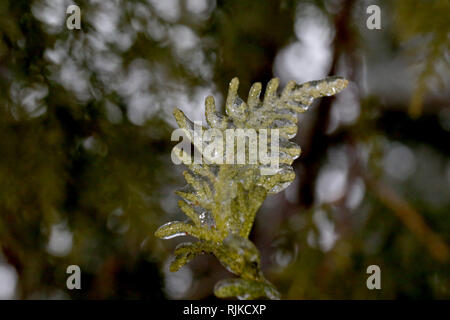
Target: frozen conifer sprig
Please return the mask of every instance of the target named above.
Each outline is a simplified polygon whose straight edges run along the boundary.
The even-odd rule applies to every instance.
[[[280,95],[277,92],[279,81],[276,77],[268,83],[262,102],[260,99],[261,83],[255,83],[251,88],[246,102],[237,96],[238,79],[234,78],[230,83],[226,103],[226,115],[217,113],[213,96],[206,97],[206,119],[209,127],[224,132],[228,129],[254,129],[257,133],[262,129],[279,129],[279,169],[271,175],[262,175],[261,170],[267,166],[261,163],[229,164],[225,162],[204,161],[196,165],[185,151],[176,147],[173,152],[189,169],[183,173],[188,185],[176,193],[183,199],[179,201],[179,206],[189,219],[184,222],[178,221],[170,222],[162,226],[155,232],[156,236],[165,239],[187,235],[195,237],[199,241],[182,243],[175,248],[175,258],[170,267],[170,271],[176,271],[198,255],[208,253],[215,255],[226,269],[238,277],[217,282],[214,290],[217,297],[237,297],[241,299],[251,299],[260,298],[279,299],[280,295],[274,286],[264,278],[260,268],[260,253],[248,238],[257,211],[268,194],[282,191],[296,178],[291,164],[300,154],[300,147],[289,140],[294,137],[297,131],[297,113],[305,112],[316,98],[333,95],[344,89],[348,83],[345,79],[338,77],[330,77],[322,80],[312,81],[299,85],[292,81],[288,83]],[[209,160],[208,156],[204,151],[204,142],[196,138],[194,123],[187,118],[181,110],[175,108],[174,115],[178,124],[195,147]]]

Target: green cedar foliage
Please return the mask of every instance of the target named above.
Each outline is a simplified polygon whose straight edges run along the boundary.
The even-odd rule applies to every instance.
[[[225,133],[225,129],[253,129],[258,133],[263,129],[279,129],[279,168],[275,174],[262,176],[261,171],[266,166],[262,163],[228,164],[219,164],[210,160],[200,164],[193,163],[191,156],[181,149],[175,147],[174,152],[188,168],[184,175],[188,185],[176,193],[183,199],[179,201],[179,206],[189,219],[187,222],[173,221],[162,226],[155,232],[156,236],[165,239],[188,235],[195,237],[199,241],[182,243],[175,248],[175,258],[170,267],[170,271],[176,271],[198,255],[208,253],[215,255],[226,269],[238,277],[217,282],[214,293],[219,297],[237,297],[241,299],[254,299],[263,297],[271,299],[279,299],[280,295],[274,286],[264,277],[260,268],[260,257],[258,249],[248,238],[257,211],[269,193],[278,193],[287,187],[294,179],[295,175],[291,164],[300,154],[300,147],[290,140],[297,133],[297,113],[305,112],[315,99],[336,94],[347,86],[347,80],[339,77],[330,77],[322,80],[309,82],[299,85],[292,81],[288,83],[280,95],[277,92],[279,80],[275,78],[268,83],[263,100],[259,98],[262,88],[261,83],[256,83],[251,87],[247,102],[238,97],[237,92],[239,82],[236,77],[230,82],[226,104],[226,116],[216,112],[214,98],[210,96],[206,98],[206,117],[209,127]],[[176,109],[174,113],[177,123],[198,150],[203,150],[204,145],[195,138],[194,123],[187,118],[181,110]]]

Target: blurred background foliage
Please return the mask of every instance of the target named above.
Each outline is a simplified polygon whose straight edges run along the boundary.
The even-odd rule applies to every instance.
[[[179,240],[161,241],[152,236],[156,228],[164,222],[182,218],[173,190],[184,185],[181,167],[172,164],[170,133],[176,125],[170,113],[177,105],[193,120],[204,120],[203,98],[212,93],[221,104],[231,77],[238,76],[242,82],[238,93],[245,99],[251,83],[278,76],[283,84],[290,80],[301,82],[333,75],[343,76],[352,81],[348,89],[335,98],[323,99],[301,117],[297,140],[304,152],[295,163],[296,180],[286,191],[268,198],[259,212],[250,238],[261,251],[264,273],[280,290],[284,299],[421,298],[450,298],[450,144],[449,2],[445,0],[427,1],[277,0],[182,0],[76,1],[81,9],[82,31],[66,29],[68,0],[2,0],[0,10],[0,299],[148,299],[213,298],[212,288],[216,281],[229,275],[213,257],[202,256],[174,274],[167,271],[173,249]],[[382,291],[366,289],[366,268],[374,263],[382,267]],[[82,269],[82,290],[66,290],[66,268],[73,263]],[[366,29],[367,7],[373,3],[381,7],[381,30]]]

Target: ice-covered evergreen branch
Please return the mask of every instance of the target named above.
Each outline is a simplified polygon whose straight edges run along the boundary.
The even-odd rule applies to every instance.
[[[205,102],[208,127],[223,133],[228,129],[252,129],[259,133],[263,130],[279,129],[279,167],[271,174],[263,174],[264,169],[271,169],[262,162],[238,164],[229,164],[222,158],[218,161],[208,161],[212,158],[205,151],[206,143],[200,139],[196,139],[195,124],[185,116],[181,110],[175,109],[174,115],[178,124],[184,131],[187,137],[197,149],[201,150],[207,161],[200,164],[196,164],[185,150],[175,147],[173,152],[188,168],[184,175],[188,185],[176,193],[183,199],[179,201],[179,206],[189,219],[185,222],[170,222],[162,226],[155,232],[156,236],[165,239],[186,235],[194,236],[199,241],[181,243],[175,250],[175,258],[170,267],[170,271],[176,271],[199,254],[210,253],[216,256],[223,266],[239,278],[221,280],[215,287],[215,294],[219,297],[237,297],[243,299],[252,299],[264,297],[271,299],[279,299],[280,295],[274,286],[264,278],[260,268],[260,255],[254,244],[248,239],[257,211],[268,194],[283,191],[294,179],[295,175],[291,164],[300,154],[300,147],[289,140],[294,137],[297,131],[297,113],[304,113],[315,99],[336,94],[347,86],[347,80],[339,77],[331,77],[321,80],[308,82],[300,85],[292,81],[287,84],[281,94],[277,92],[279,80],[275,78],[268,83],[263,100],[260,101],[261,83],[255,83],[251,88],[246,103],[237,94],[239,79],[235,78],[230,82],[226,104],[226,114],[222,115],[216,110],[214,98],[210,95]],[[223,138],[223,143],[228,142]]]

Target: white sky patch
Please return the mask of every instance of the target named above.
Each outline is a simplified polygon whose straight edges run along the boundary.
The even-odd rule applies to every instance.
[[[122,80],[116,86],[115,90],[124,98],[127,103],[128,118],[136,125],[143,125],[148,118],[152,116],[156,112],[161,112],[162,117],[172,126],[176,128],[177,126],[172,114],[173,109],[177,107],[183,110],[192,121],[201,121],[206,124],[204,113],[204,105],[205,97],[209,95],[213,95],[218,98],[216,102],[218,109],[222,100],[214,86],[199,86],[192,88],[181,83],[171,80],[165,69],[155,65],[150,65],[144,60],[137,59],[131,63],[128,70],[121,78]],[[159,93],[170,92],[170,94],[157,94]]]
[[[55,256],[61,257],[65,256],[69,254],[72,248],[73,236],[72,232],[70,231],[65,223],[60,223],[58,224],[54,224],[51,229],[49,241],[47,245],[47,252]]]
[[[130,64],[127,72],[123,79],[119,84],[117,90],[120,95],[124,96],[128,96],[138,91],[147,91],[149,86],[152,81],[152,75],[149,64],[144,60],[140,59],[136,59]]]
[[[293,262],[294,262],[296,257],[297,251],[297,247],[295,244],[295,247],[293,251],[284,249],[279,249],[275,252],[273,257],[274,261],[279,267],[284,268],[288,266]]]
[[[34,83],[31,87],[28,87],[22,83],[16,82],[11,84],[10,91],[10,96],[14,103],[22,107],[22,111],[26,112],[27,116],[32,117],[36,117],[42,115],[46,110],[45,104],[42,100],[48,95],[48,88],[46,85]]]
[[[110,79],[110,75],[114,75],[120,72],[122,64],[122,60],[120,56],[110,52],[99,52],[95,54],[92,60],[92,64],[97,72],[100,74],[105,74],[108,76],[105,78]]]
[[[49,61],[53,63],[58,65],[62,63],[67,56],[69,49],[68,42],[57,40],[55,44],[53,49],[49,48],[45,49],[44,57]]]
[[[191,28],[183,25],[176,25],[169,30],[169,34],[174,47],[177,53],[181,53],[187,50],[193,49],[198,43],[198,39],[197,35],[193,32]]]
[[[123,207],[119,207],[115,209],[109,214],[107,221],[107,225],[108,229],[114,232],[119,234],[123,234],[127,232],[129,229],[130,225],[128,219],[124,216],[124,212],[122,208]]]
[[[154,40],[157,41],[161,41],[165,38],[167,37],[168,29],[165,25],[161,23],[156,19],[150,18],[147,22],[146,31],[149,36]]]
[[[400,180],[404,180],[408,178],[414,171],[416,167],[415,157],[411,149],[404,145],[396,142],[388,147],[388,151],[384,154],[383,163],[384,168],[388,175],[395,179]]]
[[[31,10],[34,16],[39,20],[44,23],[47,27],[46,29],[48,33],[54,34],[62,31],[66,26],[65,22],[68,16],[66,13],[67,8],[71,5],[76,4],[72,1],[68,0],[46,0],[42,1],[34,1]]]
[[[96,36],[89,39],[93,47],[99,48],[103,46],[104,42],[112,44],[121,51],[127,50],[132,44],[136,36],[136,32],[132,26],[128,26],[119,27],[121,16],[123,12],[117,1],[95,1],[97,8],[95,11],[88,11],[86,19],[93,25],[96,31]],[[94,42],[99,42],[99,44],[92,44]]]
[[[216,5],[216,1],[214,0],[187,0],[186,2],[186,6],[187,10],[194,14],[198,17],[202,19],[203,19],[207,18],[214,9]]]
[[[361,178],[357,178],[351,185],[348,192],[346,200],[346,206],[350,209],[356,209],[361,203],[364,197],[365,193],[365,185],[362,179]]]
[[[152,95],[147,93],[142,92],[138,92],[131,96],[128,100],[128,108],[127,112],[129,120],[133,123],[137,125],[143,125],[146,121],[148,119],[156,112],[156,108],[152,108],[152,104],[154,103],[154,99]]]
[[[183,87],[185,88],[180,88],[180,90],[167,97],[163,104],[167,106],[172,106],[180,108],[192,121],[202,121],[203,124],[206,124],[206,120],[204,112],[205,104],[205,98],[209,95],[214,96],[216,103],[216,107],[219,111],[223,99],[220,94],[216,91],[214,87],[199,87],[195,88],[193,96],[188,95],[187,90],[190,88]],[[177,128],[178,126],[175,121],[171,113],[174,108],[171,108],[167,118],[167,120],[173,127]]]
[[[303,4],[298,7],[297,12],[297,17],[295,25],[295,31],[298,41],[290,44],[279,52],[275,60],[274,69],[274,73],[284,82],[291,80],[300,83],[324,77],[327,73],[331,62],[331,51],[330,44],[333,38],[333,31],[328,21],[321,11],[316,6]]]
[[[198,35],[189,27],[182,25],[176,25],[168,29],[169,37],[173,50],[174,54],[177,58],[186,68],[186,69],[205,80],[211,80],[213,72],[212,71],[212,67],[206,59],[205,54],[201,49],[201,44]]]
[[[96,30],[96,31],[104,37],[107,38],[113,37],[117,30],[117,26],[119,21],[120,16],[117,7],[111,2],[106,2],[100,6],[100,7],[90,19]]]
[[[164,289],[169,298],[175,299],[179,299],[185,297],[188,292],[191,288],[193,280],[193,275],[191,269],[187,265],[182,268],[176,272],[169,272],[169,266],[174,257],[171,257],[166,261],[164,269],[165,279],[164,278],[165,285]]]
[[[155,82],[154,76],[151,71],[150,67],[146,61],[139,59],[137,59],[130,64],[127,72],[121,77],[123,80],[116,84],[116,90],[126,101],[128,107],[127,110],[127,115],[130,121],[136,125],[143,125],[147,119],[153,115],[157,111],[157,107],[155,104],[155,99],[149,89],[151,84]]]
[[[18,280],[18,276],[16,271],[11,265],[4,263],[0,263],[0,300],[13,299],[16,293],[16,289]]]
[[[356,93],[358,89],[351,84],[350,84],[348,88],[336,96],[336,99],[332,106],[331,113],[330,121],[327,130],[327,135],[333,132],[341,125],[349,125],[354,123],[358,118],[360,114],[360,106],[359,99]]]
[[[189,11],[195,14],[200,14],[207,10],[209,6],[208,4],[208,0],[187,0],[186,2],[186,6]]]
[[[123,120],[122,113],[122,112],[118,106],[113,103],[109,101],[105,101],[105,106],[107,118],[111,123],[115,124],[119,123]]]
[[[321,210],[317,210],[313,215],[313,220],[319,230],[318,244],[322,251],[328,251],[332,249],[338,237],[337,233],[335,231],[335,227],[333,221],[329,220],[327,216],[325,211]]]
[[[75,93],[78,99],[84,101],[88,100],[91,96],[88,90],[89,88],[89,83],[88,79],[89,75],[86,71],[80,68],[73,62],[73,61],[69,60],[62,64],[57,78],[66,89]]]
[[[288,238],[284,237],[279,238],[274,240],[272,245],[276,247],[276,249],[272,256],[272,260],[281,268],[285,268],[291,264],[296,260],[298,252],[298,246],[296,243],[292,243]]]
[[[45,112],[46,108],[39,108],[43,106],[42,101],[48,94],[48,90],[47,86],[38,84],[33,88],[29,88],[24,96],[22,100],[22,104],[26,109],[30,116],[39,116]]]
[[[318,202],[319,203],[329,203],[334,202],[342,198],[346,192],[347,180],[347,170],[330,166],[326,166],[320,170],[320,171],[315,190]]]
[[[173,22],[177,21],[180,17],[181,12],[180,11],[180,7],[179,0],[163,0],[165,1],[157,0],[149,0],[149,2],[154,8],[158,15],[163,19],[169,22]]]

